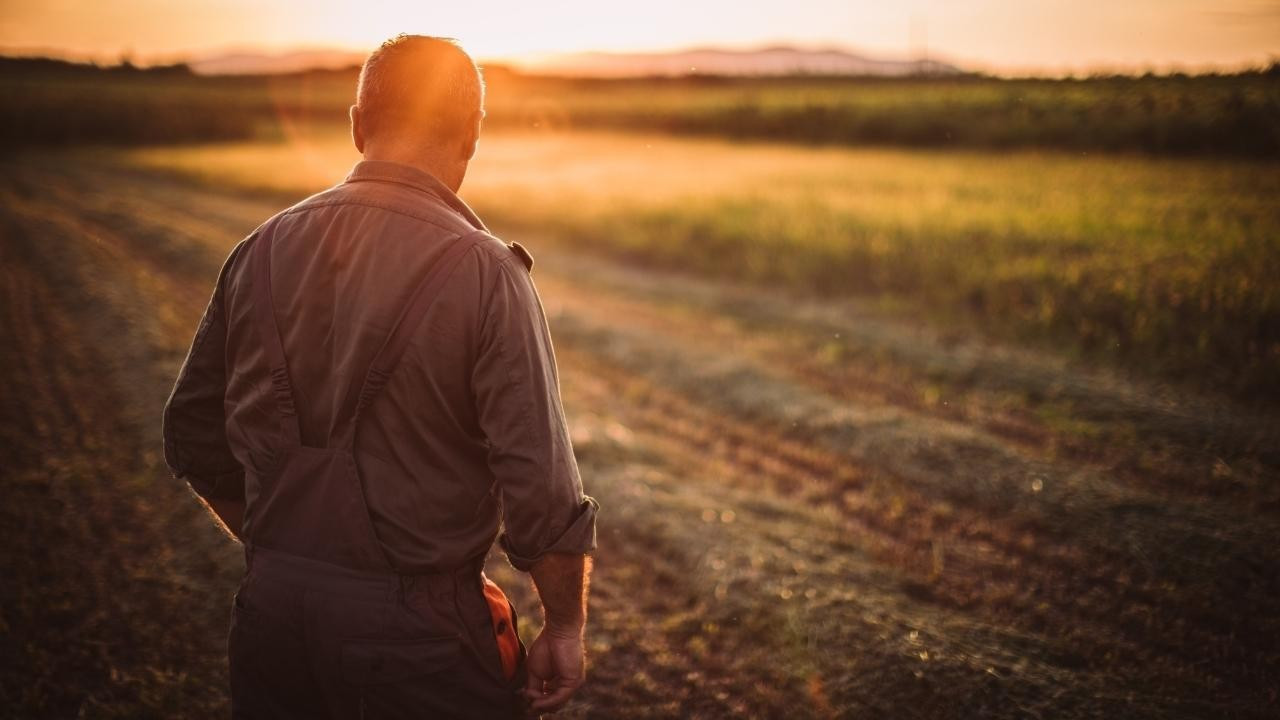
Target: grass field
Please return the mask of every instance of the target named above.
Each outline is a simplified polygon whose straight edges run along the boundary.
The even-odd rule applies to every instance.
[[[1280,550],[1280,417],[1273,401],[1235,399],[1160,379],[1201,363],[1208,387],[1231,387],[1211,371],[1225,361],[1184,343],[1178,323],[1217,338],[1275,332],[1276,170],[1265,163],[807,148],[635,135],[498,133],[486,138],[464,194],[506,237],[531,246],[561,365],[562,388],[586,487],[602,504],[590,631],[591,679],[567,717],[1268,718],[1280,710]],[[217,535],[186,490],[165,476],[159,455],[158,414],[227,250],[282,205],[338,178],[354,158],[339,137],[298,134],[285,141],[142,150],[29,151],[4,158],[0,184],[0,370],[7,386],[0,421],[4,468],[1,705],[18,717],[217,717],[226,715],[225,624],[241,561],[235,544]],[[489,565],[528,619],[536,616],[528,584],[497,557]],[[1276,361],[1242,345],[1235,376]],[[1101,315],[1116,323],[1095,337],[1075,324]],[[1102,349],[1111,333],[1127,340],[1119,352]]]
[[[480,158],[466,185],[466,195],[499,230],[647,265],[785,288],[827,298],[861,297],[943,325],[957,323],[1005,338],[1030,340],[1213,391],[1275,402],[1280,393],[1280,202],[1280,165],[1270,162],[1071,155],[1041,152],[1003,153],[811,148],[627,134],[547,132],[492,135],[483,141]],[[132,152],[128,161],[149,168],[178,172],[214,185],[300,197],[339,177],[356,159],[344,134],[300,134],[287,143],[254,142]]]

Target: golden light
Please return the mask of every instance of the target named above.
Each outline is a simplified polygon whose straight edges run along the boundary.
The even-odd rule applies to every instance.
[[[0,20],[0,52],[11,54],[41,50],[111,61],[128,51],[141,60],[166,61],[234,50],[283,51],[300,48],[367,50],[390,36],[404,32],[456,37],[479,59],[524,60],[541,55],[596,50],[623,52],[701,47],[758,47],[762,45],[838,46],[880,57],[903,58],[924,52],[970,68],[1006,72],[1215,67],[1262,64],[1280,52],[1280,8],[1274,3],[1245,0],[1133,0],[1123,3],[1083,0],[1027,3],[1016,0],[912,0],[891,4],[850,0],[794,0],[790,2],[744,3],[727,0],[654,0],[641,4],[562,0],[544,2],[426,3],[409,0],[372,0],[356,3],[327,0],[192,0],[180,4],[158,0],[123,0],[107,3],[84,0],[49,0],[39,3],[7,3]]]

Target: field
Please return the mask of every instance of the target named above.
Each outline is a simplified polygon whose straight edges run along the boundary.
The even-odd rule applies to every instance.
[[[675,133],[814,144],[1003,149],[1048,148],[1078,152],[1116,152],[1274,159],[1280,157],[1280,63],[1267,69],[1226,76],[1162,76],[1008,80],[975,76],[888,79],[832,77],[752,78],[699,77],[598,80],[527,76],[501,66],[486,68],[488,124],[495,129],[605,129]],[[180,66],[142,71],[128,66],[105,69],[49,61],[0,58],[0,144],[104,142],[142,144],[251,137],[260,132],[278,134],[301,122],[344,123],[351,100],[355,69],[260,77],[199,77]]]
[[[557,347],[564,395],[586,487],[603,504],[590,629],[591,679],[567,717],[1272,718],[1280,707],[1280,549],[1280,415],[1274,402],[1274,348],[1275,328],[1279,172],[1264,161],[745,144],[644,134],[506,131],[487,136],[463,194],[502,235],[530,246]],[[167,478],[159,455],[158,414],[226,251],[278,208],[340,178],[355,156],[333,132],[285,132],[282,139],[143,149],[25,150],[1,161],[0,368],[7,385],[0,424],[5,472],[1,705],[20,717],[214,717],[226,715],[225,624],[242,559],[181,485]],[[489,566],[528,618],[536,617],[528,584],[495,555]],[[1234,346],[1238,364],[1222,366],[1219,342]]]
[[[637,264],[804,291],[818,298],[861,298],[942,324],[975,326],[997,336],[1040,342],[1210,390],[1273,402],[1280,399],[1280,254],[1280,167],[1273,162],[1068,155],[1050,152],[988,153],[796,147],[639,134],[499,132],[482,142],[488,158],[467,185],[467,196],[497,227]],[[294,199],[340,175],[355,158],[341,133],[301,133],[267,150],[261,142],[141,151],[130,156],[137,164],[218,185],[231,184]]]

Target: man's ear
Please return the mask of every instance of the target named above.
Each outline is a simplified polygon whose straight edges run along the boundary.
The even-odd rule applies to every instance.
[[[359,109],[357,105],[352,105],[349,110],[349,114],[351,125],[351,134],[354,145],[358,152],[364,153],[365,139]]]
[[[476,151],[481,130],[481,125],[484,115],[484,111],[478,111],[473,117],[473,121],[468,123],[468,134],[464,137],[462,150],[464,158],[469,161],[474,155]]]

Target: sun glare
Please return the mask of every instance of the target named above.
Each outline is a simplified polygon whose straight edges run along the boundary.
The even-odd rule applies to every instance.
[[[1126,3],[995,0],[971,0],[946,3],[912,0],[892,4],[837,0],[796,0],[784,3],[739,3],[728,0],[655,0],[642,4],[561,0],[545,2],[425,3],[407,0],[369,0],[356,5],[338,0],[281,0],[251,3],[246,0],[192,0],[182,3],[135,0],[108,3],[64,0],[46,3],[8,3],[0,20],[0,49],[12,54],[44,48],[74,57],[114,60],[124,53],[146,62],[163,62],[235,49],[282,52],[304,47],[366,51],[388,37],[404,32],[456,37],[481,60],[527,61],[544,55],[596,51],[629,52],[714,47],[746,48],[780,44],[813,47],[841,47],[875,56],[903,58],[926,54],[972,68],[1007,73],[1212,66],[1227,67],[1264,63],[1280,50],[1280,13],[1265,2],[1198,0],[1132,0]]]
[[[618,11],[608,6],[583,3],[502,3],[495,12],[477,12],[470,6],[424,9],[421,3],[404,0],[375,3],[368,11],[353,18],[346,7],[326,7],[317,19],[317,32],[351,48],[368,48],[393,35],[404,32],[456,37],[476,57],[494,60],[530,59],[555,53],[595,50],[632,50],[662,45],[664,36],[679,41],[681,32],[672,33],[668,18],[657,15],[635,17],[626,22],[616,22]]]

